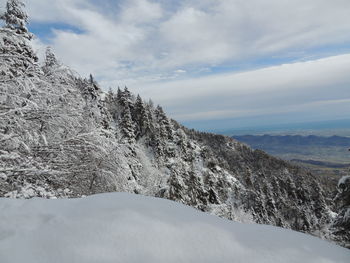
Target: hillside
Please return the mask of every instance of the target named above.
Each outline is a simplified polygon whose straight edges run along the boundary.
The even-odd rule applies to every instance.
[[[70,198],[108,192],[127,192],[170,199],[222,217],[238,221],[250,221],[293,229],[336,241],[345,246],[349,244],[349,233],[344,230],[340,236],[335,236],[331,226],[334,215],[327,199],[333,198],[325,194],[321,181],[309,172],[258,150],[254,150],[243,144],[228,137],[189,130],[167,117],[162,108],[133,95],[128,89],[105,93],[91,75],[89,79],[81,77],[60,63],[52,51],[48,48],[44,64],[39,64],[30,44],[32,36],[25,26],[24,16],[18,16],[19,22],[7,21],[0,32],[0,196],[15,198]]]
[[[246,263],[265,262],[271,263],[278,262],[322,262],[345,263],[350,261],[350,251],[310,236],[288,230],[262,225],[234,223],[201,213],[191,208],[164,200],[119,193],[117,194],[107,194],[72,200],[10,200],[0,199],[0,209],[7,212],[0,214],[0,258],[2,263],[16,263],[20,262],[35,263],[60,263],[64,262],[75,263],[143,262],[147,263],[166,262],[186,263],[195,262],[242,262]]]
[[[259,149],[279,158],[286,160],[288,160],[297,165],[305,167],[313,173],[320,176],[321,179],[327,187],[327,191],[333,192],[333,196],[335,195],[334,191],[338,181],[343,176],[347,176],[350,168],[350,154],[349,150],[350,146],[350,137],[333,136],[327,137],[311,135],[310,136],[290,135],[243,135],[241,136],[233,136],[233,138],[245,143],[254,149]]]

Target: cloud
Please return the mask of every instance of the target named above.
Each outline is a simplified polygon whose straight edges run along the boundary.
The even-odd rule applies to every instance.
[[[155,3],[144,0],[131,0],[126,3],[123,7],[123,11],[121,17],[121,21],[123,21],[123,23],[130,24],[137,24],[141,25],[147,23],[151,23],[158,20],[158,19],[162,18],[163,14],[163,11],[161,7],[158,3]]]
[[[181,74],[186,73],[186,70],[178,69],[179,70],[175,70],[175,73]]]
[[[342,43],[350,40],[346,33],[350,28],[350,21],[347,14],[350,10],[350,3],[345,1],[336,1],[331,3],[327,1],[303,1],[299,0],[293,1],[276,1],[272,0],[264,1],[244,1],[230,0],[218,1],[209,1],[187,1],[186,5],[174,14],[159,27],[165,42],[169,47],[169,59],[165,62],[173,65],[195,63],[221,63],[229,61],[237,61],[253,57],[268,55],[283,55],[287,52],[305,50],[312,47],[325,45],[331,43]]]
[[[77,68],[83,75],[93,71],[100,79],[128,84],[155,78],[173,78],[176,69],[180,68],[190,73],[202,68],[212,68],[223,64],[238,65],[249,62],[254,64],[254,60],[275,57],[283,57],[299,59],[315,54],[309,50],[327,46],[342,45],[350,42],[350,18],[348,14],[350,10],[350,2],[346,0],[293,0],[268,0],[264,1],[256,0],[247,1],[237,0],[180,0],[171,4],[164,0],[108,0],[104,1],[80,0],[32,0],[27,2],[33,23],[46,23],[50,22],[65,23],[81,29],[82,33],[74,33],[64,30],[57,30],[49,42],[66,63]],[[86,64],[86,57],[90,57],[91,63],[95,68]],[[106,76],[105,72],[111,72],[113,67],[114,76]],[[336,49],[332,49],[331,54],[338,54]]]
[[[26,0],[32,25],[45,27],[52,23],[56,25],[48,38],[36,40],[35,48],[51,45],[61,60],[85,76],[92,72],[104,88],[127,85],[131,89],[164,105],[172,116],[181,120],[211,119],[268,114],[274,111],[293,112],[320,111],[326,117],[326,110],[339,116],[347,104],[339,101],[349,96],[349,78],[345,69],[349,67],[350,39],[350,0],[249,0],[181,0],[177,1],[159,0],[107,0],[103,1],[85,0]],[[322,102],[332,102],[322,111]],[[0,0],[0,6],[4,6],[5,0]],[[79,30],[70,30],[68,25]]]
[[[171,116],[182,121],[195,120],[208,120],[252,116],[259,116],[277,113],[288,113],[305,114],[305,112],[317,112],[320,117],[331,114],[335,117],[346,117],[349,109],[350,91],[350,79],[349,75],[350,61],[350,53],[316,60],[281,65],[244,72],[236,72],[170,82],[155,83],[139,86],[135,89],[145,97],[152,98],[158,103],[165,105]]]

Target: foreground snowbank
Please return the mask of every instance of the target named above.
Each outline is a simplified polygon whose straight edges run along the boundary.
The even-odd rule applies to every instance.
[[[70,263],[141,262],[145,263],[150,262],[202,262],[243,262],[269,262],[315,262],[319,263],[334,262],[350,263],[350,251],[310,236],[269,226],[240,224],[228,221],[199,212],[193,209],[170,201],[121,193],[113,193],[94,196],[82,199],[46,200],[41,199],[23,200],[0,199],[0,263]]]

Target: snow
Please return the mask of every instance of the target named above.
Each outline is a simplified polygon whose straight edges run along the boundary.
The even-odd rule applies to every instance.
[[[345,185],[348,180],[350,181],[350,176],[343,176],[338,182],[338,187],[342,187],[340,186]]]
[[[49,191],[43,187],[39,186],[36,186],[30,183],[26,182],[24,182],[22,187],[18,190],[13,191],[5,194],[4,196],[7,198],[22,198],[27,199],[38,196],[50,199],[56,199],[55,193]],[[65,192],[63,193],[68,193],[66,192]]]
[[[234,262],[241,263],[308,262],[323,263],[350,262],[350,251],[314,237],[299,233],[270,226],[237,223],[206,214],[171,201],[122,193],[103,194],[80,199],[59,199],[55,200],[37,199],[24,200],[0,199],[0,263],[7,263],[82,263],[95,263],[162,262],[202,262]]]
[[[349,222],[350,220],[350,209],[347,209],[344,215],[343,220]]]
[[[333,211],[330,210],[328,211],[330,218],[334,220],[338,215],[339,214]]]

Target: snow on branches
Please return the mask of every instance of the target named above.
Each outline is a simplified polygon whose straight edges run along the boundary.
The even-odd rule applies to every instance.
[[[17,34],[21,34],[22,35],[28,39],[32,39],[32,34],[30,34],[26,26],[28,23],[28,16],[26,12],[22,9],[26,6],[25,5],[22,1],[18,0],[8,0],[6,6],[6,12],[0,16],[0,20],[1,19],[5,21],[6,25],[5,27],[15,31]]]

